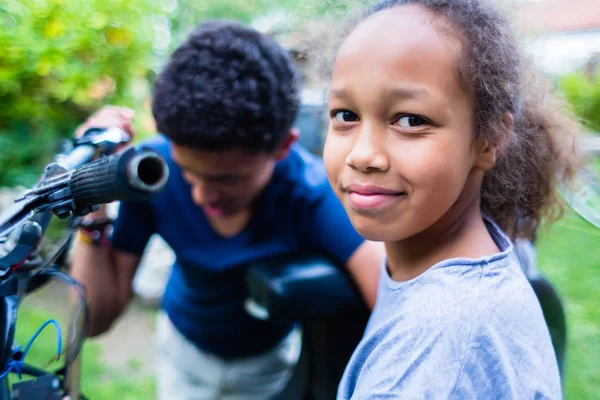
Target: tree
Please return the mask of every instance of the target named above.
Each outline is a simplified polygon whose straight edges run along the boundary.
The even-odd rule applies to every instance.
[[[4,0],[0,6],[0,108],[0,185],[29,184],[37,175],[40,164],[48,159],[58,137],[71,135],[73,128],[90,112],[106,102],[132,104],[135,93],[133,87],[145,79],[153,48],[154,31],[152,22],[166,13],[164,9],[144,0]]]

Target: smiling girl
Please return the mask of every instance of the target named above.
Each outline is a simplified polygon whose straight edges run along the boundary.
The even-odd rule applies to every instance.
[[[331,121],[324,154],[329,180],[359,233],[369,240],[385,241],[388,256],[382,270],[377,303],[363,339],[349,363],[339,388],[338,399],[509,398],[561,398],[561,388],[556,359],[541,309],[533,291],[512,254],[511,238],[531,238],[543,218],[555,216],[561,211],[555,191],[558,180],[572,173],[570,141],[562,141],[577,130],[577,124],[561,111],[546,90],[530,83],[509,23],[487,3],[475,0],[386,0],[369,10],[344,38],[333,67],[329,106]]]

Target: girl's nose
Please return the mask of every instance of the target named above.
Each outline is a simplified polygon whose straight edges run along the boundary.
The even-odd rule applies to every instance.
[[[346,164],[352,168],[364,172],[387,171],[390,166],[389,159],[385,147],[385,133],[380,133],[372,129],[362,129],[357,135],[355,142],[351,151],[346,158]]]

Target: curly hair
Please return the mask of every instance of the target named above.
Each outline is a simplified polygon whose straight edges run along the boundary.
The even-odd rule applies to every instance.
[[[298,110],[298,75],[289,54],[273,40],[253,29],[233,21],[209,21],[200,25],[172,54],[169,61],[158,76],[154,84],[152,110],[158,129],[176,144],[209,151],[220,151],[238,148],[252,152],[273,152],[288,135]]]
[[[461,84],[473,96],[475,105],[474,114],[475,137],[485,139],[502,150],[495,166],[485,174],[481,188],[481,211],[491,217],[512,237],[533,238],[542,220],[555,220],[563,213],[563,204],[558,195],[557,188],[560,181],[571,179],[579,165],[575,150],[574,137],[580,130],[580,126],[563,102],[553,96],[548,86],[534,74],[522,55],[510,23],[501,13],[484,0],[382,0],[372,7],[349,18],[348,24],[338,36],[344,38],[363,20],[377,12],[403,5],[417,5],[450,23],[462,43],[462,54],[458,66]],[[326,69],[329,74],[334,57],[331,53],[331,42],[323,45],[330,54],[320,55],[325,58]],[[503,117],[507,111],[513,115],[512,129],[508,129]]]

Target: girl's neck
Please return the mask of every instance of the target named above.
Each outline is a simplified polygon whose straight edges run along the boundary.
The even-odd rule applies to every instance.
[[[421,274],[437,263],[450,258],[471,258],[475,259],[497,253],[499,249],[489,233],[481,216],[479,197],[460,208],[460,202],[456,204],[436,223],[425,230],[409,238],[395,242],[386,242],[386,249],[388,256],[387,268],[390,275],[395,281],[404,281],[412,279]]]

